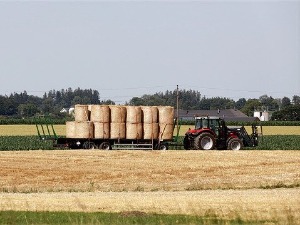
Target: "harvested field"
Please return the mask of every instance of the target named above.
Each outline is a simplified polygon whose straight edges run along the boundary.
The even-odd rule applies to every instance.
[[[0,125],[0,136],[31,136],[36,135],[37,137],[37,130],[35,125]],[[66,130],[65,125],[55,125],[53,126],[57,135],[61,135],[65,136],[66,134]],[[51,129],[51,133],[52,135],[52,131]],[[47,132],[47,130],[44,131]]]
[[[0,186],[3,191],[14,192],[68,191],[155,191],[159,190],[170,191],[217,189],[241,189],[258,188],[278,186],[287,187],[300,186],[300,151],[117,151],[77,150],[66,150],[64,151],[36,151],[14,152],[1,152],[0,159]]]
[[[42,193],[0,193],[0,210],[35,211],[74,211],[93,212],[97,211],[108,212],[140,212],[170,214],[180,214],[204,216],[207,215],[215,215],[220,218],[225,219],[235,219],[239,217],[244,220],[269,220],[282,221],[278,224],[298,224],[295,222],[300,220],[300,189],[277,189],[267,190],[251,189],[249,190],[214,190],[192,191],[167,192],[163,191],[151,192],[88,192],[80,193],[76,192]]]
[[[96,211],[116,212],[125,211],[138,211],[162,213],[203,215],[209,213],[214,213],[223,218],[233,218],[239,216],[245,219],[266,219],[270,218],[285,221],[291,218],[295,221],[299,220],[300,200],[300,151],[125,151],[68,150],[64,151],[44,151],[0,152],[0,183],[2,191],[0,195],[0,209],[5,210]]]

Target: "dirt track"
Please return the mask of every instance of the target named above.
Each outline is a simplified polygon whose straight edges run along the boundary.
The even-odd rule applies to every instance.
[[[203,215],[211,210],[224,218],[238,213],[244,217],[249,218],[255,216],[259,218],[275,217],[299,216],[300,206],[300,151],[98,151],[71,150],[67,151],[40,151],[0,152],[0,182],[2,190],[0,194],[0,210],[43,210],[102,211],[125,211],[136,210],[163,213],[183,213]]]

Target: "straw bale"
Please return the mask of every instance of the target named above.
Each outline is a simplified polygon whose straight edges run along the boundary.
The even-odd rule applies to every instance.
[[[111,122],[114,123],[125,123],[126,121],[126,107],[124,106],[120,106],[113,105],[109,106],[111,114]]]
[[[76,122],[75,126],[76,130],[75,134],[76,132],[75,138],[93,138],[94,136],[94,129],[93,122],[87,121],[74,121]]]
[[[142,139],[143,137],[143,124],[141,123],[126,123],[126,139]]]
[[[94,136],[95,138],[104,139],[109,139],[110,137],[110,124],[108,123],[98,122],[94,122]]]
[[[142,113],[142,121],[145,123],[151,124],[152,123],[157,123],[158,121],[158,108],[155,106],[143,106],[141,107]]]
[[[76,106],[75,104],[75,121],[89,121],[89,118],[90,114],[88,109],[88,105],[81,105],[77,104]]]
[[[74,121],[67,121],[66,124],[66,138],[75,138],[76,136],[76,122]]]
[[[159,127],[158,123],[144,123],[143,126],[143,139],[158,139],[159,131]]]
[[[174,107],[166,106],[160,106],[158,107],[159,119],[159,123],[168,124],[172,124],[174,123],[173,119],[174,121]]]
[[[165,140],[172,140],[173,137],[174,125],[172,124],[159,123],[159,138]]]
[[[110,111],[109,106],[105,105],[92,105],[91,110],[90,120],[94,122],[110,123]]]
[[[110,138],[113,139],[125,139],[126,137],[126,127],[125,123],[110,123]]]
[[[142,114],[141,107],[139,106],[127,106],[126,108],[127,114],[126,119],[126,123],[141,123],[142,121]]]

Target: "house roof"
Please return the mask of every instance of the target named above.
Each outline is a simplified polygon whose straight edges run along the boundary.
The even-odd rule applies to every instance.
[[[225,109],[221,110],[179,110],[179,118],[183,119],[184,120],[193,120],[195,116],[216,116],[222,118],[226,121],[250,121],[250,122],[254,121],[259,120],[258,118],[254,117],[249,117],[245,114],[238,110],[234,109]]]
[[[227,109],[223,110],[179,110],[179,117],[190,117],[192,118],[196,116],[205,116],[209,115],[210,116],[227,117],[246,117],[248,116],[238,110],[232,109]]]

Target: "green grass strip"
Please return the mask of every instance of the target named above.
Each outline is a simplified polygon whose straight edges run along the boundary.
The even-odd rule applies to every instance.
[[[101,225],[107,224],[112,225],[118,225],[137,224],[141,225],[145,224],[150,225],[161,224],[165,225],[182,224],[203,224],[208,225],[212,224],[216,225],[241,224],[263,224],[267,221],[243,221],[242,219],[238,218],[234,220],[223,220],[214,215],[202,217],[183,215],[175,215],[153,214],[148,214],[136,211],[132,212],[114,213],[108,213],[98,212],[94,213],[72,212],[40,212],[18,211],[0,211],[0,224],[10,225],[24,225],[26,224],[43,225],[49,224],[70,225],[84,224]]]

